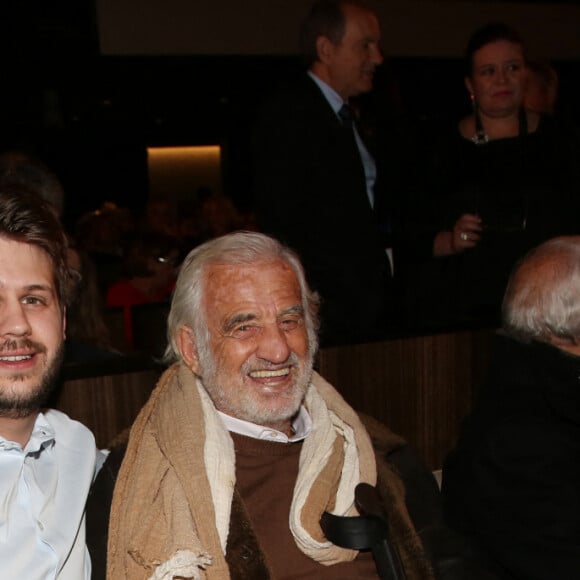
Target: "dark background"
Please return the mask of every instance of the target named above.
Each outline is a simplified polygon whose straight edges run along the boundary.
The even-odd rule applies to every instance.
[[[148,197],[146,148],[150,146],[220,144],[222,148],[224,190],[241,209],[252,209],[251,176],[249,171],[248,139],[256,109],[279,82],[304,69],[297,56],[240,55],[214,56],[108,56],[100,55],[95,1],[4,0],[0,39],[2,86],[0,93],[0,149],[22,148],[38,155],[55,171],[64,184],[66,194],[65,221],[70,226],[84,212],[98,208],[105,201],[112,200],[123,206],[140,209]],[[469,102],[463,84],[463,65],[459,58],[389,57],[377,74],[374,92],[364,101],[415,128],[422,147],[441,127],[466,113]],[[577,124],[580,93],[580,61],[555,61],[560,78],[559,113]]]

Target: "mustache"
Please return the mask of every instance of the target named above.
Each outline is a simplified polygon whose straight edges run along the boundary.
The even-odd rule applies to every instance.
[[[45,353],[46,349],[45,345],[28,339],[16,340],[12,339],[8,339],[0,344],[0,355],[15,351],[22,350],[29,350],[35,353]]]

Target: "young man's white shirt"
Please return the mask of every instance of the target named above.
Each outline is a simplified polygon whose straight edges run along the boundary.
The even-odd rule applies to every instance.
[[[86,499],[93,479],[104,458],[96,449],[94,437],[86,427],[56,410],[50,410],[38,415],[29,441],[24,449],[18,444],[0,437],[0,576],[7,579],[56,580],[90,580],[91,564],[85,542],[85,527],[84,514]]]

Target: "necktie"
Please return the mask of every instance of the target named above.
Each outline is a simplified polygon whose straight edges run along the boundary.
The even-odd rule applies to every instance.
[[[345,103],[338,112],[338,115],[344,127],[348,128],[352,128],[354,120],[353,112],[349,105]]]
[[[348,130],[349,140],[353,149],[353,155],[355,155],[361,160],[361,168],[363,171],[362,175],[366,182],[367,176],[367,172],[364,163],[364,161],[361,156],[361,151],[356,138],[354,128],[354,114],[352,108],[346,103],[344,103],[337,113],[340,119],[346,135]],[[367,183],[367,197],[372,209],[374,206],[374,193],[372,189],[373,185],[369,192],[369,186]]]

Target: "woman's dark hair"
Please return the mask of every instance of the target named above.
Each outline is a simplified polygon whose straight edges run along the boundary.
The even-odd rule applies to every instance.
[[[523,44],[520,36],[516,30],[504,23],[500,22],[491,22],[476,30],[472,35],[468,41],[465,53],[465,72],[466,76],[471,77],[473,70],[473,60],[474,54],[484,46],[497,41],[506,41],[520,45],[523,49]]]

